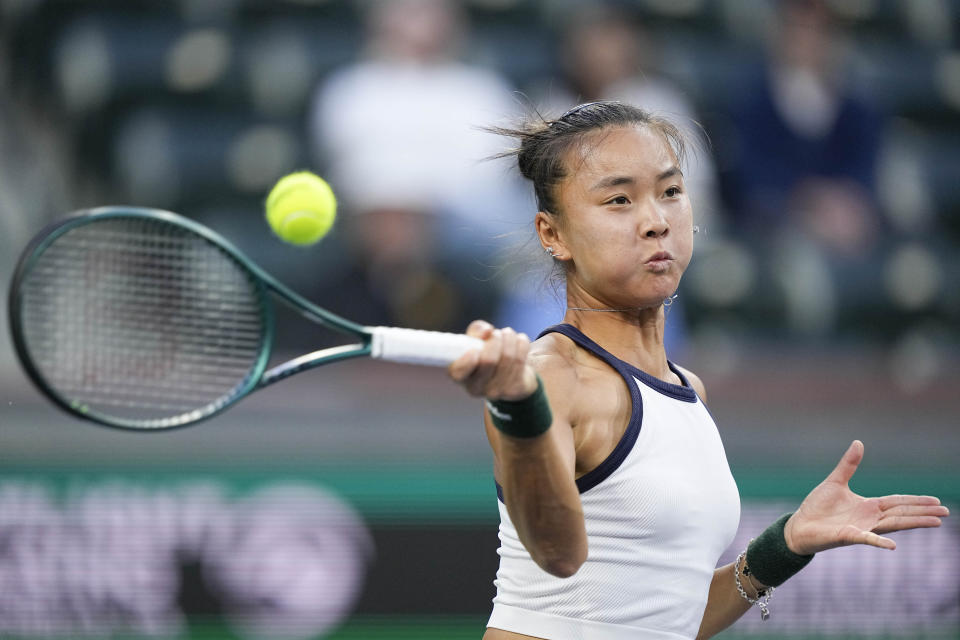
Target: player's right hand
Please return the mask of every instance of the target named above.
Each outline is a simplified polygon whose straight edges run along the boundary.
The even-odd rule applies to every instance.
[[[471,395],[494,400],[520,400],[530,396],[537,388],[536,372],[527,360],[530,344],[529,337],[510,328],[497,329],[487,322],[477,319],[469,325],[466,334],[483,340],[483,348],[470,350],[450,365],[447,370],[451,378],[463,386]]]

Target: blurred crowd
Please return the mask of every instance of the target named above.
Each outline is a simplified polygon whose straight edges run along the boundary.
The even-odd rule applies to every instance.
[[[691,142],[685,171],[699,229],[695,259],[667,319],[673,348],[729,346],[745,335],[778,342],[887,345],[909,376],[935,375],[936,354],[960,340],[960,180],[960,3],[955,0],[749,0],[655,0],[590,3],[561,0],[217,1],[160,2],[8,0],[0,2],[0,240],[4,256],[12,256],[43,223],[72,209],[116,202],[172,209],[211,225],[309,298],[361,322],[459,331],[473,317],[484,317],[534,333],[563,317],[562,294],[533,238],[534,200],[509,161],[492,158],[513,144],[487,131],[532,113],[552,117],[585,100],[614,99],[635,103],[675,120]],[[261,212],[264,195],[279,175],[307,167],[327,177],[341,200],[335,232],[312,250],[294,249],[269,236]]]

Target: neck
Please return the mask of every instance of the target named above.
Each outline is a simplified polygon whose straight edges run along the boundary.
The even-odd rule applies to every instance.
[[[664,343],[664,333],[665,313],[663,304],[649,307],[624,310],[599,311],[582,309],[611,309],[607,306],[568,299],[568,309],[564,316],[564,322],[575,326],[616,357],[656,377],[672,382],[674,377],[668,366]]]

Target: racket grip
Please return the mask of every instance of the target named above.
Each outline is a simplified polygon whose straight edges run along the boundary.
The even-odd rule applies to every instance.
[[[483,344],[481,340],[461,334],[439,332],[392,327],[371,327],[371,357],[396,362],[434,366],[446,366],[471,349],[481,349]]]

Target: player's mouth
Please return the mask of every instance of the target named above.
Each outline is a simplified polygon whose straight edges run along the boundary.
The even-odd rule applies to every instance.
[[[674,258],[669,252],[662,251],[654,254],[643,263],[650,271],[659,272],[666,271],[670,266]]]

